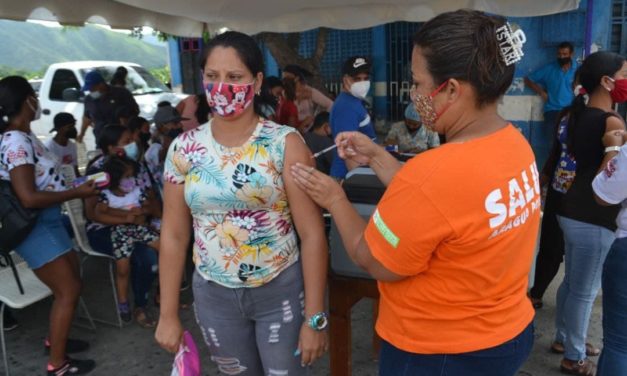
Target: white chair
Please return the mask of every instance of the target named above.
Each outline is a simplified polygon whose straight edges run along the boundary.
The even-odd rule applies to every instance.
[[[87,152],[86,155],[87,162],[91,161],[92,160],[98,156],[102,155],[102,154],[101,150],[97,149],[96,150],[92,150]]]
[[[14,267],[7,267],[0,269],[0,296],[0,337],[5,371],[5,375],[10,376],[4,332],[4,311],[6,306],[15,309],[21,309],[40,301],[52,295],[51,290],[39,280],[32,270],[26,265],[28,264],[17,255],[13,251],[6,261],[13,262]]]
[[[77,246],[84,255],[81,262],[81,278],[83,271],[85,262],[90,258],[98,258],[106,260],[109,264],[109,277],[112,288],[112,292],[115,304],[116,321],[111,321],[94,317],[93,320],[104,324],[116,326],[122,328],[123,324],[118,308],[118,304],[117,291],[115,281],[115,257],[101,253],[94,250],[89,243],[86,231],[86,220],[84,212],[84,206],[81,199],[73,199],[64,203],[63,206],[69,217],[74,233],[74,239]],[[63,165],[61,169],[67,184],[71,184],[75,178],[74,167],[67,165]]]

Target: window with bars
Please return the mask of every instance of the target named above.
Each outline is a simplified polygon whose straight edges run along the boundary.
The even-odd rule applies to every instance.
[[[410,102],[409,93],[411,85],[411,55],[413,47],[412,40],[413,35],[417,32],[421,24],[413,22],[394,22],[386,25],[386,37],[388,42],[387,49],[387,67],[388,71],[387,98],[387,107],[388,119],[392,121],[398,121],[403,119],[406,106]]]
[[[610,46],[610,51],[625,55],[627,52],[627,27],[624,26],[627,21],[627,0],[612,0],[612,7],[611,29]]]
[[[331,30],[328,35],[326,44],[325,53],[321,62],[320,72],[324,79],[327,89],[332,92],[338,94],[341,90],[341,68],[344,61],[350,57],[356,55],[364,55],[368,57],[372,57],[372,29],[362,29],[358,30]],[[299,55],[306,57],[310,57],[315,51],[318,29],[301,33],[299,49]]]
[[[585,33],[585,19],[586,13],[585,9],[580,9],[572,11],[542,17],[542,42],[544,47],[551,47],[556,46],[563,41],[567,40],[574,44],[576,47],[583,46]]]

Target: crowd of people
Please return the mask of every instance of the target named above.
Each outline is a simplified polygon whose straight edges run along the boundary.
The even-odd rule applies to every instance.
[[[525,82],[546,101],[544,131],[555,142],[540,173],[532,149],[517,129],[497,113],[497,104],[512,82],[516,66],[507,52],[521,47],[505,18],[476,11],[462,10],[442,14],[425,23],[413,38],[411,103],[405,108],[404,121],[392,125],[389,133],[379,141],[365,101],[369,92],[372,63],[366,56],[352,56],[341,65],[342,91],[335,99],[310,85],[311,73],[295,64],[284,66],[281,77],[264,77],[263,55],[253,37],[230,30],[208,41],[199,65],[203,91],[174,105],[160,102],[152,120],[140,117],[137,103],[125,87],[126,72],[119,68],[110,84],[95,70],[85,76],[85,111],[79,132],[73,115],[61,112],[54,117],[53,137],[44,145],[29,128],[41,111],[36,94],[24,78],[13,76],[0,80],[0,179],[10,182],[22,207],[39,209],[36,226],[15,249],[54,294],[45,346],[49,353],[47,375],[58,376],[89,373],[95,366],[94,360],[69,358],[66,354],[87,350],[89,343],[67,337],[81,288],[77,257],[60,204],[77,197],[84,201],[88,241],[95,250],[115,258],[117,302],[121,320],[156,330],[158,345],[171,352],[178,351],[183,332],[179,316],[185,259],[192,250],[195,268],[192,280],[196,320],[219,372],[231,375],[302,374],[328,350],[328,315],[325,306],[328,253],[322,210],[330,212],[350,258],[379,282],[380,302],[376,331],[383,340],[379,368],[380,375],[515,375],[530,354],[534,337],[534,309],[542,309],[542,297],[564,258],[566,272],[558,291],[553,352],[562,353],[561,372],[576,375],[627,375],[627,334],[624,327],[627,265],[622,254],[627,245],[627,215],[619,204],[627,202],[627,131],[613,104],[627,101],[627,64],[623,56],[599,51],[576,63],[572,43],[559,44],[557,61],[530,75]],[[358,166],[370,167],[387,189],[368,223],[352,206],[341,185],[348,171]],[[85,176],[107,175],[106,185],[97,186],[91,179],[79,185],[66,184],[60,165],[71,165],[79,176],[76,141],[80,142],[91,125],[100,154],[87,163]],[[593,302],[603,285],[603,350],[585,341]],[[159,316],[157,321],[146,307],[158,273]],[[534,286],[529,290],[528,279],[540,226],[541,234]],[[601,355],[598,370],[589,357]],[[412,158],[401,164],[399,153]]]

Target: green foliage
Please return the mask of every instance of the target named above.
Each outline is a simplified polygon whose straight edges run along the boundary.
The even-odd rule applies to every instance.
[[[0,65],[0,79],[5,78],[3,77],[11,76],[15,75],[24,77],[29,80],[32,79],[38,79],[43,77],[44,71],[30,71],[18,69],[13,68],[2,65]]]
[[[171,81],[171,75],[170,70],[168,66],[164,66],[166,67],[159,68],[155,68],[149,69],[150,73],[158,79],[164,84],[172,82]]]
[[[82,60],[110,60],[134,62],[144,66],[148,69],[164,67],[167,63],[167,51],[165,47],[152,45],[137,38],[129,38],[126,34],[114,32],[94,25],[88,25],[84,27],[66,26],[59,28],[52,28],[33,23],[4,20],[0,20],[0,65],[27,72],[37,72],[45,70],[51,63]]]
[[[175,38],[175,36],[170,34],[165,33],[160,31],[154,30],[153,33],[158,39],[158,40],[162,42],[166,42],[170,39]]]

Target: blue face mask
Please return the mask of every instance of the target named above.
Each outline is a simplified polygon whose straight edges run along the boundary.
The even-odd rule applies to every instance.
[[[137,144],[134,142],[130,143],[123,147],[125,153],[127,157],[135,161],[137,161],[139,157],[139,150]]]

